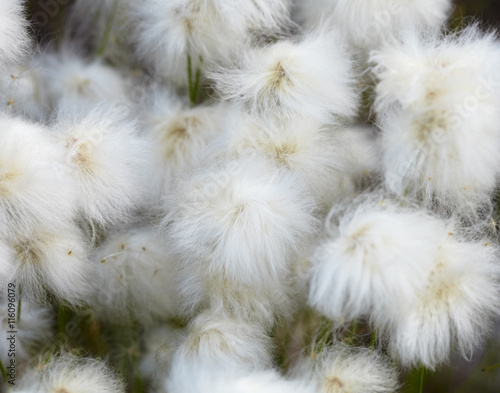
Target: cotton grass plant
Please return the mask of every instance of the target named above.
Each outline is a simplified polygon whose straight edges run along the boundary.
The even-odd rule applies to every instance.
[[[450,30],[451,1],[235,0],[116,0],[74,1],[61,16],[62,28],[56,40],[35,41],[23,0],[0,0],[0,305],[2,389],[20,393],[133,393],[238,392],[370,393],[426,390],[425,375],[480,352],[500,313],[500,262],[497,220],[500,143],[500,39],[497,32],[475,22]],[[418,374],[418,383],[407,378]]]

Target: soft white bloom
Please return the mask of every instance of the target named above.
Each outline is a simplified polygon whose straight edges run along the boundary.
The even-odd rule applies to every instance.
[[[145,138],[139,135],[135,122],[131,117],[126,106],[101,103],[88,112],[61,111],[54,127],[54,135],[60,146],[66,149],[66,161],[69,167],[69,174],[77,183],[79,209],[84,219],[105,227],[127,220],[135,209],[142,207],[146,202],[146,195],[150,169],[148,160],[151,150],[150,145]]]
[[[309,119],[299,119],[284,129],[276,128],[271,125],[256,121],[242,114],[242,120],[228,127],[224,135],[212,144],[211,149],[222,152],[231,157],[250,157],[257,155],[265,157],[272,165],[296,174],[306,186],[308,190],[322,208],[327,211],[333,204],[356,192],[361,180],[374,170],[376,158],[376,146],[365,129],[335,128],[322,125]]]
[[[414,300],[418,292],[424,289],[428,272],[436,256],[439,243],[448,236],[446,225],[439,220],[422,212],[397,207],[391,201],[369,197],[365,198],[351,206],[333,208],[329,218],[330,233],[312,256],[309,303],[325,315],[334,319],[350,319],[372,314],[376,317],[387,318],[386,309],[402,310]]]
[[[303,359],[295,371],[300,373],[303,377],[308,376],[318,382],[318,393],[391,393],[396,391],[398,387],[398,379],[397,370],[381,355],[377,351],[366,348],[354,348],[338,343],[331,347],[327,347],[314,359]]]
[[[496,77],[500,62],[500,45],[493,33],[483,33],[474,25],[460,33],[444,37],[409,34],[401,41],[388,44],[379,51],[372,54],[373,69],[378,79],[376,107],[382,132],[383,163],[387,188],[401,195],[409,194],[429,205],[436,201],[443,207],[464,212],[475,208],[480,204],[488,202],[500,174],[500,128],[500,89]]]
[[[198,315],[191,321],[186,330],[184,339],[176,351],[173,358],[172,363],[190,361],[213,365],[218,364],[221,368],[230,365],[237,365],[247,369],[255,369],[272,366],[272,341],[266,330],[259,324],[247,322],[228,316],[224,313],[216,310],[208,310]]]
[[[43,126],[0,114],[0,127],[2,131],[0,135],[0,235],[9,236],[14,232],[35,231],[40,227],[57,229],[62,227],[75,216],[76,208],[76,199],[74,182],[67,174],[64,156],[64,150],[51,141],[49,131]]]
[[[36,302],[45,302],[44,291],[49,291],[60,300],[64,300],[72,305],[80,305],[91,301],[92,288],[91,284],[92,274],[91,266],[88,259],[89,245],[78,226],[70,222],[56,230],[47,229],[42,227],[33,231],[23,231],[10,237],[9,243],[14,253],[14,265],[10,275],[10,281],[22,286],[24,296]]]
[[[0,0],[0,67],[8,63],[18,62],[24,53],[26,53],[29,46],[29,39],[27,26],[28,24],[23,14],[25,0]]]
[[[104,362],[89,358],[83,358],[67,353],[51,357],[48,363],[40,362],[35,368],[30,371],[30,375],[22,378],[30,382],[34,381],[38,389],[37,393],[53,393],[57,392],[80,393],[125,393],[125,384]]]
[[[315,223],[312,213],[315,207],[311,199],[306,196],[296,178],[281,171],[271,168],[261,161],[234,160],[229,162],[225,162],[195,173],[174,192],[175,204],[165,218],[164,223],[173,239],[173,247],[188,260],[208,256],[211,260],[213,273],[222,273],[236,282],[258,284],[263,276],[273,279],[288,271],[288,259],[314,229]]]
[[[187,104],[173,94],[170,90],[162,88],[155,90],[144,106],[143,113],[143,121],[148,137],[152,142],[155,155],[155,176],[159,191],[165,186],[169,186],[173,178],[186,173],[199,165],[208,144],[221,133],[221,128],[227,114],[225,106],[218,104],[189,108]]]
[[[8,67],[0,71],[0,110],[12,114],[39,121],[43,119],[46,104],[41,101],[41,97],[37,69],[29,63],[21,65]]]
[[[86,106],[90,108],[97,102],[107,100],[124,101],[132,84],[116,69],[105,64],[99,59],[92,60],[83,58],[74,50],[67,48],[68,44],[64,48],[58,52],[47,52],[37,60],[40,78],[40,92],[44,101],[54,109]]]
[[[443,25],[450,13],[452,6],[452,0],[409,0],[405,1],[383,0],[295,0],[297,4],[297,18],[308,26],[314,26],[325,20],[347,35],[350,44],[363,49],[373,49],[382,43],[396,37],[401,31],[411,27],[438,29]]]
[[[197,393],[201,392],[216,393],[317,393],[317,385],[314,381],[304,378],[285,378],[277,371],[269,369],[251,370],[237,365],[227,364],[223,365],[208,363],[204,361],[199,362],[187,361],[179,361],[174,364],[168,377],[164,379],[162,388],[159,393]]]
[[[315,230],[314,203],[304,192],[300,182],[293,176],[272,168],[260,160],[235,160],[220,162],[197,172],[179,186],[166,206],[170,210],[164,221],[172,249],[178,255],[180,268],[179,289],[184,300],[186,309],[199,306],[200,301],[219,303],[221,295],[228,300],[228,309],[241,314],[250,313],[255,318],[263,318],[272,323],[272,314],[286,310],[282,306],[287,303],[287,278],[291,272],[291,264],[301,246]]]
[[[105,242],[93,251],[96,276],[94,284],[98,290],[98,301],[96,305],[100,317],[112,322],[126,324],[130,322],[131,318],[141,324],[147,325],[156,319],[165,319],[176,315],[176,294],[174,290],[173,262],[164,241],[152,229],[139,227],[115,233],[108,236]]]
[[[318,29],[303,36],[293,39],[282,40],[262,48],[249,48],[241,53],[237,63],[234,67],[222,66],[214,69],[209,75],[222,99],[242,103],[251,114],[280,123],[302,117],[311,118],[319,122],[333,122],[336,116],[350,117],[356,114],[358,103],[358,98],[354,82],[353,63],[338,32]]]
[[[456,351],[466,358],[470,358],[491,327],[493,319],[497,317],[500,310],[500,268],[497,248],[485,241],[466,242],[454,239],[454,233],[441,245],[438,257],[434,260],[433,270],[428,274],[426,287],[421,290],[416,301],[409,303],[397,310],[387,310],[396,314],[392,325],[380,324],[380,332],[387,331],[387,340],[390,352],[402,366],[410,367],[422,364],[428,368],[433,369],[449,359],[450,353]]]
[[[144,0],[132,7],[131,18],[137,29],[135,40],[138,54],[144,61],[153,66],[159,75],[168,77],[180,84],[186,84],[188,74],[187,67],[189,55],[191,60],[193,77],[197,69],[207,63],[219,63],[233,59],[241,47],[250,39],[278,33],[289,21],[288,0],[259,0],[255,1],[239,0],[232,1],[218,0],[174,0],[170,1]]]
[[[0,301],[0,325],[1,329],[0,344],[0,359],[5,368],[9,364],[13,352],[15,355],[15,360],[18,373],[23,369],[32,358],[38,349],[46,345],[50,344],[53,339],[53,314],[51,309],[36,307],[23,298],[21,304],[21,314],[18,321],[19,312],[17,300],[20,293],[20,287],[15,287],[16,299],[14,303],[16,317],[12,319],[8,314],[10,300],[6,297]],[[14,330],[8,326],[12,324],[15,326],[16,336],[16,341],[12,343],[14,347],[13,349],[9,340],[10,334],[7,332]],[[7,290],[2,288],[2,297],[7,294]]]

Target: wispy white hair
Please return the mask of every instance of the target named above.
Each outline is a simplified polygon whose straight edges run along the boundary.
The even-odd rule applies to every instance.
[[[13,63],[18,62],[27,51],[29,47],[28,23],[24,15],[24,10],[25,0],[0,0],[0,66]]]
[[[219,63],[233,59],[241,46],[255,35],[272,35],[278,33],[289,21],[288,1],[284,0],[260,0],[256,1],[238,0],[228,2],[223,0],[208,1],[204,0],[175,0],[166,2],[157,0],[144,0],[132,8],[130,17],[137,29],[135,40],[139,57],[154,67],[154,71],[161,76],[168,77],[181,85],[187,82],[187,60],[190,55],[194,76],[195,70],[207,63]]]
[[[416,28],[424,28],[437,30],[441,28],[448,17],[452,8],[452,0],[411,0],[402,2],[389,0],[296,0],[297,8],[296,17],[307,26],[313,26],[325,20],[337,28],[347,36],[350,44],[363,49],[374,49],[384,42],[388,41],[398,36],[400,32],[411,27]]]
[[[319,122],[332,122],[337,117],[351,117],[356,114],[358,99],[354,81],[353,64],[341,36],[337,31],[320,28],[298,38],[283,40],[261,48],[249,48],[242,52],[235,66],[227,66],[215,67],[208,77],[214,82],[216,90],[222,99],[240,103],[252,114],[279,123],[288,122],[301,117],[310,118]]]
[[[125,105],[108,102],[101,102],[88,111],[77,109],[60,111],[53,127],[53,134],[59,145],[66,150],[66,162],[69,168],[68,174],[76,181],[78,192],[78,205],[81,215],[86,221],[108,227],[116,223],[127,221],[135,210],[145,205],[149,170],[148,156],[151,152],[150,144],[138,131],[136,123],[132,118],[129,108]]]
[[[382,133],[383,163],[386,187],[400,195],[408,195],[422,200],[425,205],[431,206],[437,201],[442,209],[465,213],[473,211],[482,205],[488,203],[500,174],[500,133],[497,125],[500,121],[500,88],[495,76],[500,64],[500,45],[494,33],[484,33],[474,24],[459,33],[446,36],[431,34],[423,35],[412,33],[400,41],[389,43],[380,50],[372,54],[373,70],[379,81],[376,89],[377,95],[375,105]]]

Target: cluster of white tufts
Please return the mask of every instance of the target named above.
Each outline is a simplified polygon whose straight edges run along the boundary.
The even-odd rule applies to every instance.
[[[496,31],[484,29],[477,21],[450,33],[446,24],[453,9],[451,0],[140,0],[76,0],[59,14],[58,38],[39,37],[23,0],[0,0],[0,364],[5,384],[15,393],[258,393],[394,393],[414,367],[434,370],[458,356],[468,358],[483,345],[500,313],[500,259],[498,188],[500,177],[500,39]]]

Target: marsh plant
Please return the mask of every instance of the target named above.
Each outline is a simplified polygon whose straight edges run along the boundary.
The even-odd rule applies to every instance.
[[[63,14],[60,0],[51,3],[63,26],[55,38],[37,41],[23,0],[0,0],[0,357],[5,389],[17,393],[222,393],[226,392],[385,393],[408,387],[407,374],[417,372],[420,378],[413,391],[425,391],[424,374],[480,351],[500,313],[500,273],[497,188],[500,177],[500,41],[497,32],[473,21],[450,30],[451,0],[75,0]]]

